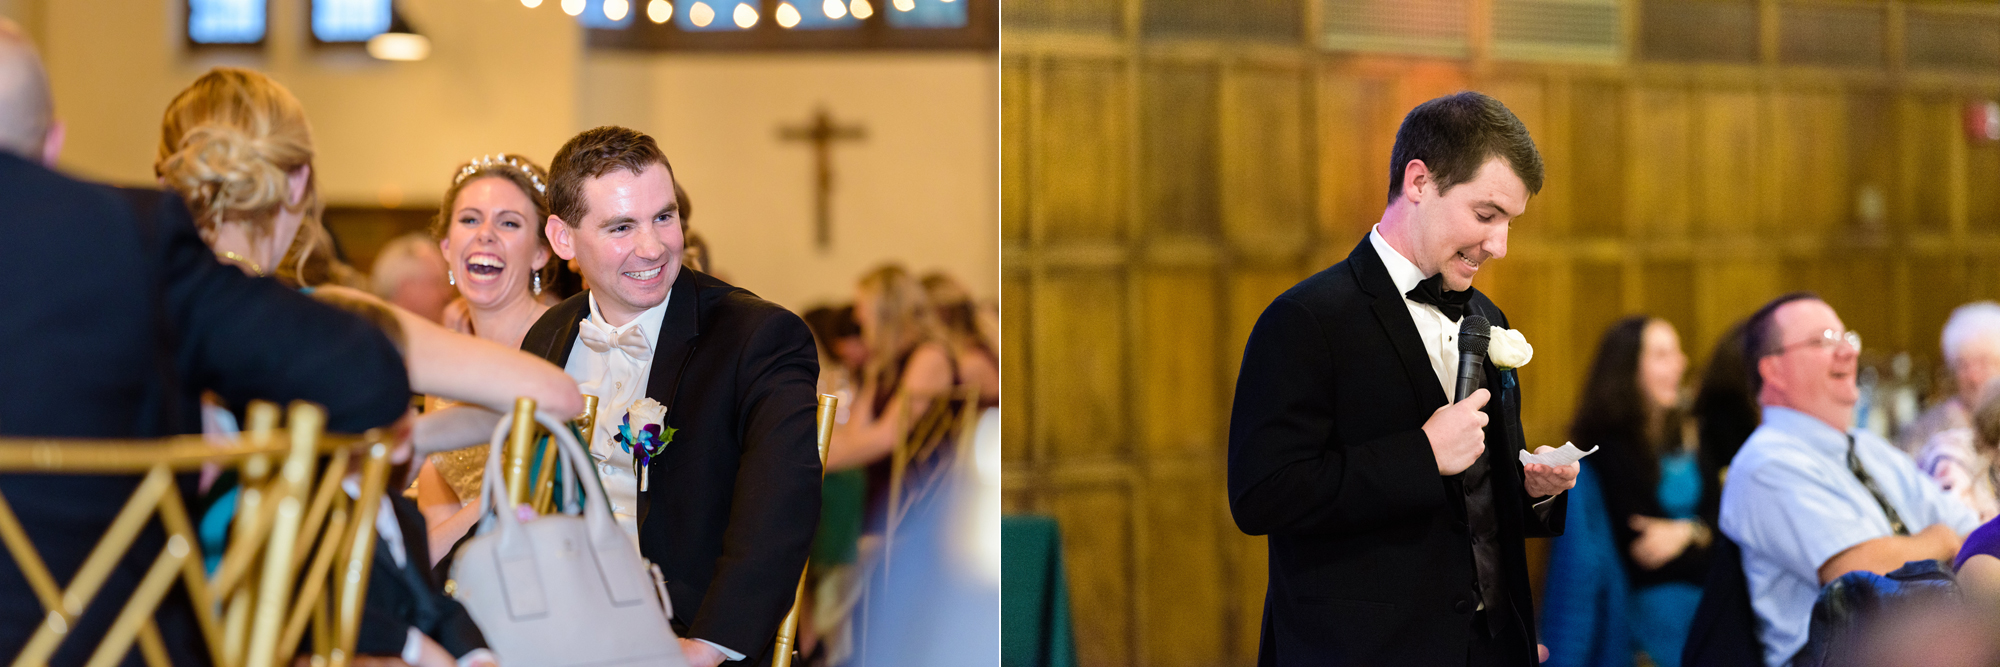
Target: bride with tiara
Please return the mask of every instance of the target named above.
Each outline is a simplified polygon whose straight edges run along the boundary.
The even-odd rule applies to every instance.
[[[546,202],[546,171],[523,156],[512,154],[485,155],[458,167],[430,230],[448,264],[448,278],[462,299],[451,307],[446,326],[516,350],[528,330],[550,308],[541,297],[553,274],[552,252],[543,229],[549,214]],[[477,522],[478,508],[465,500],[477,497],[483,479],[488,447],[483,445],[431,455],[420,474],[418,503],[430,525],[431,554],[440,559]],[[432,398],[433,407],[446,403]]]

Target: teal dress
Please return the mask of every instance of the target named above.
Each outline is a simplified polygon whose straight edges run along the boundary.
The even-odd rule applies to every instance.
[[[1682,653],[1701,594],[1700,586],[1682,581],[1667,582],[1635,587],[1629,600],[1632,631],[1641,647],[1658,667],[1679,667]],[[1703,481],[1695,453],[1684,451],[1661,455],[1657,495],[1660,506],[1669,519],[1695,519],[1703,488]]]

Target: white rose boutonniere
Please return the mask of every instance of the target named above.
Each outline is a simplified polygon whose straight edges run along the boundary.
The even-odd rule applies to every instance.
[[[631,405],[628,410],[632,423],[644,425],[663,424],[667,410],[662,404],[650,397],[642,397]]]
[[[618,434],[612,437],[625,451],[633,456],[634,472],[639,481],[639,491],[646,491],[648,476],[644,473],[653,459],[661,455],[678,430],[665,425],[667,409],[653,398],[645,397],[634,402],[629,408],[617,428]]]
[[[1527,364],[1532,358],[1533,348],[1519,331],[1497,327],[1491,328],[1488,356],[1499,369],[1511,370]]]

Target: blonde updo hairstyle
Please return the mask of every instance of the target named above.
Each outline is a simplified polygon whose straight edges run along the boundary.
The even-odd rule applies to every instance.
[[[547,171],[521,154],[503,154],[485,156],[462,164],[453,173],[453,182],[446,191],[437,215],[432,221],[430,232],[434,240],[444,240],[448,235],[455,211],[456,199],[466,186],[480,179],[490,177],[501,178],[511,183],[526,195],[534,209],[526,225],[534,230],[537,241],[543,249],[549,251],[550,261],[533,273],[540,274],[544,285],[553,284],[555,268],[561,259],[555,255],[546,234],[545,223],[551,213],[545,191],[549,178]]]
[[[868,363],[870,376],[888,372],[912,350],[926,343],[935,343],[945,346],[949,356],[953,346],[943,329],[921,282],[900,264],[888,263],[866,273],[859,281],[859,290],[875,298],[873,312],[855,312],[856,319],[869,321],[873,330]],[[896,378],[884,378],[893,382]]]
[[[216,67],[200,77],[170,103],[165,113],[154,173],[186,201],[205,239],[210,237],[218,224],[225,222],[250,224],[254,234],[274,234],[273,221],[280,210],[303,214],[299,229],[279,265],[270,268],[280,279],[295,285],[355,282],[359,274],[332,258],[330,238],[320,221],[324,206],[316,187],[317,173],[309,173],[302,198],[290,203],[289,173],[311,165],[314,155],[312,132],[300,102],[283,86],[264,74],[240,68]]]

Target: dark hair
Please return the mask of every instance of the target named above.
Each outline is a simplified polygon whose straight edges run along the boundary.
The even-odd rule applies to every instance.
[[[1711,481],[1717,489],[1721,486],[1720,472],[1728,467],[1735,454],[1760,424],[1761,414],[1750,379],[1754,371],[1745,356],[1744,341],[1748,320],[1736,322],[1716,343],[1706,365],[1692,407],[1693,416],[1697,421],[1698,443],[1705,487]],[[1702,516],[1714,517],[1719,510],[1719,494],[1703,493]]]
[[[1413,160],[1423,160],[1440,193],[1473,178],[1484,163],[1494,157],[1504,158],[1532,195],[1539,193],[1543,180],[1543,163],[1528,131],[1518,118],[1498,100],[1477,92],[1465,91],[1424,102],[1410,111],[1402,121],[1393,147],[1387,200],[1391,203],[1401,194],[1406,165]]]
[[[1634,445],[1644,443],[1657,447],[1668,441],[1678,442],[1678,425],[1662,423],[1663,432],[1655,434],[1646,432],[1653,409],[1639,384],[1639,375],[1645,330],[1656,318],[1636,314],[1620,320],[1607,329],[1601,337],[1570,427],[1571,439],[1583,442],[1585,449],[1602,441]]]
[[[671,165],[653,138],[636,130],[615,126],[601,126],[578,134],[563,145],[551,161],[548,198],[550,212],[572,228],[580,224],[589,209],[582,195],[584,181],[621,169],[636,175],[655,163],[671,169]]]
[[[860,333],[859,325],[855,318],[853,305],[842,306],[818,306],[807,311],[802,317],[814,337],[821,354],[837,363],[839,359],[832,346],[836,340],[848,337],[858,337]]]
[[[1658,487],[1661,453],[1681,449],[1681,413],[1677,406],[1662,410],[1652,405],[1640,384],[1639,373],[1643,354],[1645,329],[1658,319],[1640,314],[1619,320],[1603,332],[1570,427],[1570,438],[1585,449],[1602,447],[1604,451],[1598,463],[1609,479],[1645,483],[1649,489]]]
[[[1810,300],[1821,300],[1817,294],[1807,291],[1799,291],[1780,296],[1767,303],[1749,317],[1744,324],[1743,353],[1752,400],[1760,393],[1763,381],[1757,361],[1778,351],[1777,340],[1779,336],[1775,321],[1775,312],[1784,305],[1797,301]]]

